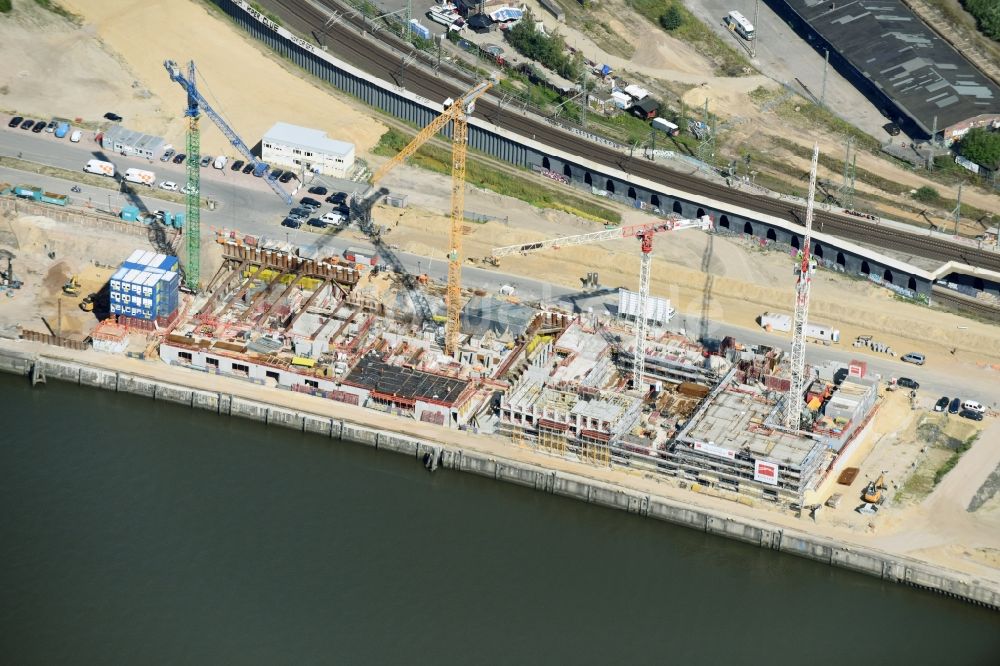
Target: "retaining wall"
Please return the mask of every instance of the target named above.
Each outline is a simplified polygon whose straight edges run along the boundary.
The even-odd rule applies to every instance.
[[[414,457],[433,469],[440,466],[640,515],[825,563],[893,582],[901,582],[1000,611],[1000,588],[969,576],[916,561],[842,543],[748,519],[725,516],[677,501],[615,486],[573,474],[500,458],[448,445],[433,443],[395,433],[224,394],[195,390],[141,376],[32,355],[0,348],[0,371],[27,376],[33,363],[40,363],[48,377],[173,402],[335,438],[339,438]]]

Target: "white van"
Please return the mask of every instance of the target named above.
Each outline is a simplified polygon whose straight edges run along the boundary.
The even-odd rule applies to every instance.
[[[338,213],[330,211],[323,215],[320,219],[328,224],[339,225],[343,222],[343,216]]]
[[[82,135],[82,130],[76,130],[72,132],[70,137],[70,141],[76,143],[81,141]]]
[[[215,159],[213,164],[214,168],[220,170],[224,169],[228,161],[227,157],[220,155]]]
[[[982,404],[975,401],[967,400],[962,403],[962,408],[968,410],[974,411],[980,413],[985,413],[986,409]]]

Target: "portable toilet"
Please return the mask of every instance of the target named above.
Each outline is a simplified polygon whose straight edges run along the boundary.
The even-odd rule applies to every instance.
[[[184,224],[184,220],[185,214],[183,213],[176,213],[174,217],[173,226],[178,229],[183,229]]]
[[[121,219],[128,221],[135,221],[139,219],[139,211],[138,207],[132,206],[126,206],[122,208],[120,215]]]

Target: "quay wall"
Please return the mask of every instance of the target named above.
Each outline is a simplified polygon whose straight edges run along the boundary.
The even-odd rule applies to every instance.
[[[228,393],[197,390],[145,376],[0,348],[0,371],[27,377],[41,369],[47,379],[54,379],[171,402],[282,427],[350,441],[412,457],[431,470],[441,466],[686,527],[877,577],[884,580],[924,589],[1000,611],[1000,589],[991,581],[979,581],[969,575],[866,547],[841,542],[747,518],[728,516],[683,502],[617,486],[575,474],[504,458],[498,449],[497,455],[486,454],[446,443],[430,442],[393,432],[306,412],[281,408]]]

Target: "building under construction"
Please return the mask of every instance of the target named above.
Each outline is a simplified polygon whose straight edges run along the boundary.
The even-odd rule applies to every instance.
[[[876,383],[854,366],[846,379],[829,368],[819,368],[806,396],[812,428],[800,434],[777,427],[774,416],[789,385],[787,361],[771,348],[744,350],[730,337],[712,354],[698,343],[654,326],[646,329],[645,380],[640,391],[633,386],[634,325],[613,319],[533,307],[508,296],[465,292],[456,357],[444,354],[444,286],[328,256],[308,256],[284,244],[226,234],[219,237],[224,262],[204,292],[172,326],[159,348],[163,361],[270,385],[445,427],[495,433],[545,450],[602,464],[629,465],[733,493],[795,503],[821,477],[865,421],[874,404]]]

